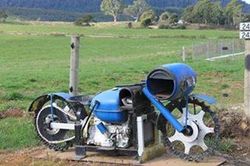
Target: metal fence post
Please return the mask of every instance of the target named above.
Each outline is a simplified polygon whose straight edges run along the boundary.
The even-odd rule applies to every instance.
[[[232,48],[233,50],[232,51],[234,55],[235,53],[235,40],[233,38],[232,44]]]
[[[78,76],[79,66],[79,53],[80,41],[80,37],[75,35],[73,36],[71,36],[71,49],[70,66],[70,72],[69,89],[69,93],[74,96],[78,95],[78,84],[79,80]]]
[[[206,46],[207,53],[205,54],[207,54],[207,58],[210,58],[209,51],[209,41]]]
[[[233,53],[232,59],[234,59],[235,53],[235,40],[233,38],[232,43],[232,55]]]
[[[194,58],[194,49],[195,51],[194,47],[194,43],[192,43],[192,61]]]
[[[223,46],[221,40],[220,42],[220,54],[222,57],[223,53]]]
[[[182,52],[182,59],[184,63],[186,59],[185,47],[183,45]]]

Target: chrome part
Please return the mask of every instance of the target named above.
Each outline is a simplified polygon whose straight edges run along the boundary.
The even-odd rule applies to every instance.
[[[50,126],[53,130],[58,130],[62,129],[69,130],[75,130],[75,124],[73,123],[62,123],[52,122],[51,121]]]
[[[145,116],[140,116],[138,117],[137,118],[137,135],[138,139],[137,137],[138,141],[138,156],[142,156],[144,151],[144,132],[143,121],[148,118]]]
[[[102,121],[95,117],[94,117],[92,121],[94,122],[90,125],[88,132],[88,135],[87,144],[91,144],[104,147],[113,147],[115,146],[120,148],[124,148],[128,147],[129,143],[129,138],[130,130],[128,126],[129,122],[129,119],[127,122],[120,125],[115,125],[108,123]],[[102,134],[99,130],[97,126],[97,125],[102,122],[104,124],[107,129],[109,134]]]
[[[121,99],[123,105],[128,106],[132,106],[133,102],[131,98],[127,97]]]
[[[76,121],[77,119],[75,115],[74,114],[72,108],[71,110],[67,104],[63,109],[56,104],[58,103],[52,103],[53,107],[57,108],[58,109],[65,114],[70,118],[70,120]]]
[[[45,119],[45,125],[49,126],[50,124],[53,120],[53,119],[57,119],[58,117],[55,115],[49,114]],[[58,133],[59,131],[59,129],[54,128],[50,126],[51,127],[47,127],[46,130],[49,135],[54,135]],[[57,120],[54,121],[57,122]]]

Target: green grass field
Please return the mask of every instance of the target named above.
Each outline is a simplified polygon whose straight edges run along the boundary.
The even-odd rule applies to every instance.
[[[177,62],[181,62],[180,49],[184,46],[190,46],[194,43],[204,42],[210,39],[238,38],[238,31],[208,30],[168,30],[146,29],[127,29],[125,24],[121,24],[114,26],[107,24],[101,24],[91,27],[79,27],[69,24],[53,24],[31,23],[17,24],[9,23],[0,25],[0,111],[4,111],[15,108],[26,110],[33,99],[45,93],[63,91],[67,92],[69,75],[70,34],[78,34],[82,35],[80,53],[80,92],[88,94],[93,94],[120,84],[135,83],[144,79],[148,72],[161,64]],[[243,102],[243,83],[244,59],[242,55],[237,57],[210,62],[203,60],[189,60],[186,62],[194,68],[198,74],[198,82],[196,92],[208,94],[214,96],[218,99],[218,106],[226,107],[229,105]],[[38,142],[29,118],[9,118],[0,121],[0,149],[13,149],[36,145]],[[1,143],[6,140],[10,140],[9,144]],[[224,92],[228,94],[228,97],[223,97]],[[12,134],[9,133],[8,125],[11,125],[10,129]],[[15,124],[20,130],[14,129]],[[22,132],[21,137],[17,135]]]

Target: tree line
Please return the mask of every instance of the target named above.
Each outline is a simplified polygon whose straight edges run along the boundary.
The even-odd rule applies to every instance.
[[[242,3],[241,5],[237,0],[232,0],[224,7],[221,6],[219,1],[212,2],[209,0],[200,0],[194,5],[186,8],[183,13],[182,15],[182,19],[186,21],[186,22],[204,24],[211,24],[222,25],[237,26],[242,21],[248,21],[248,15],[243,13],[242,11],[243,7]]]
[[[95,12],[99,12],[100,10],[100,5],[102,0],[0,0],[0,7],[3,8],[7,8],[11,7],[18,8],[38,8],[42,9],[59,10],[67,11],[82,12],[88,12],[90,13]],[[197,0],[147,0],[148,4],[149,4],[155,8],[161,8],[163,9],[167,7],[176,7],[181,8],[186,7],[195,3],[196,3]],[[133,0],[123,0],[124,4],[131,4]]]
[[[210,24],[221,25],[237,26],[240,21],[250,21],[250,15],[244,13],[243,11],[245,4],[238,0],[200,0],[196,3],[197,0],[178,0],[174,1],[166,0],[116,0],[90,0],[92,1],[82,0],[82,3],[86,5],[83,10],[87,9],[97,11],[102,11],[99,13],[90,13],[78,19],[77,24],[81,25],[81,22],[85,22],[89,26],[89,22],[94,20],[99,21],[106,21],[112,17],[113,21],[124,20],[133,20],[136,22],[140,21],[144,25],[155,23],[159,23],[163,26],[167,26],[172,24],[176,24],[176,21],[181,20],[186,23]],[[21,8],[14,11],[14,15],[23,15],[28,18],[35,19],[41,18],[41,20],[51,20],[55,21],[59,19],[61,21],[65,20],[70,21],[74,20],[78,17],[78,13],[70,14],[70,12],[61,11],[61,13],[58,11],[43,12],[44,9],[39,9],[29,10]],[[50,4],[54,4],[54,7],[59,8],[60,6],[64,9],[62,2],[59,6],[58,0],[51,1],[45,0],[35,0],[39,3],[30,4],[31,0],[28,1],[24,0],[2,0],[0,4],[12,6],[15,5],[24,6],[30,5],[35,7],[50,8]],[[0,9],[0,21],[5,21],[9,14],[13,16],[13,10],[9,10],[5,11]],[[80,6],[79,0],[65,0],[63,4],[71,6]],[[161,9],[156,7],[165,6],[177,6],[182,7],[189,6],[183,9],[183,8]],[[44,7],[43,2],[44,2],[48,2]],[[104,14],[107,15],[104,20]],[[99,7],[95,5],[99,3]],[[15,4],[11,2],[18,2]]]
[[[236,26],[242,21],[249,21],[250,15],[244,14],[242,11],[243,7],[242,3],[239,3],[238,0],[231,0],[227,5],[223,7],[221,1],[199,0],[196,4],[186,7],[181,15],[177,15],[176,13],[169,13],[163,12],[159,18],[159,22],[163,20],[167,17],[168,23],[174,23],[180,19],[188,23],[210,24],[221,25],[225,25]],[[108,15],[112,16],[115,23],[117,21],[118,15],[123,14],[130,16],[136,22],[139,20],[143,21],[144,20],[139,18],[145,13],[153,13],[153,8],[148,4],[146,0],[134,0],[132,4],[128,5],[125,5],[122,0],[102,0],[100,7],[101,11]],[[153,18],[156,17],[149,16]]]

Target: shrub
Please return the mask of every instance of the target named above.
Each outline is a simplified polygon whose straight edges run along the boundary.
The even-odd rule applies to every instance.
[[[155,18],[156,17],[155,14],[153,10],[149,10],[144,12],[143,12],[139,19],[141,22],[147,19],[151,19],[151,23]]]
[[[131,22],[129,22],[127,26],[128,26],[128,27],[130,30],[133,26]]]
[[[0,20],[1,22],[5,22],[5,20],[6,20],[8,16],[6,12],[3,10],[1,11],[0,12]]]
[[[79,19],[77,19],[74,23],[75,25],[80,26],[82,25],[82,21]]]
[[[178,15],[176,13],[172,13],[169,18],[169,22],[172,24],[174,24],[178,22]]]
[[[186,29],[186,26],[184,25],[174,25],[176,26],[171,26],[171,29]]]
[[[147,18],[141,21],[141,26],[145,27],[149,27],[147,26],[151,25],[152,21],[150,18]]]
[[[159,22],[163,22],[168,21],[168,20],[170,17],[170,13],[168,12],[164,12],[160,15]]]
[[[169,29],[169,24],[160,23],[158,26],[159,29]]]
[[[153,10],[149,10],[144,12],[143,13],[140,17],[139,19],[141,23],[142,28],[143,27],[147,27],[152,24],[156,17],[154,11]]]
[[[186,26],[184,25],[176,25],[165,23],[160,23],[158,26],[159,29],[186,29]]]
[[[92,20],[93,22],[93,16],[89,15],[83,15],[83,16],[77,19],[74,23],[75,25],[80,26],[90,26],[89,22],[90,23]]]

